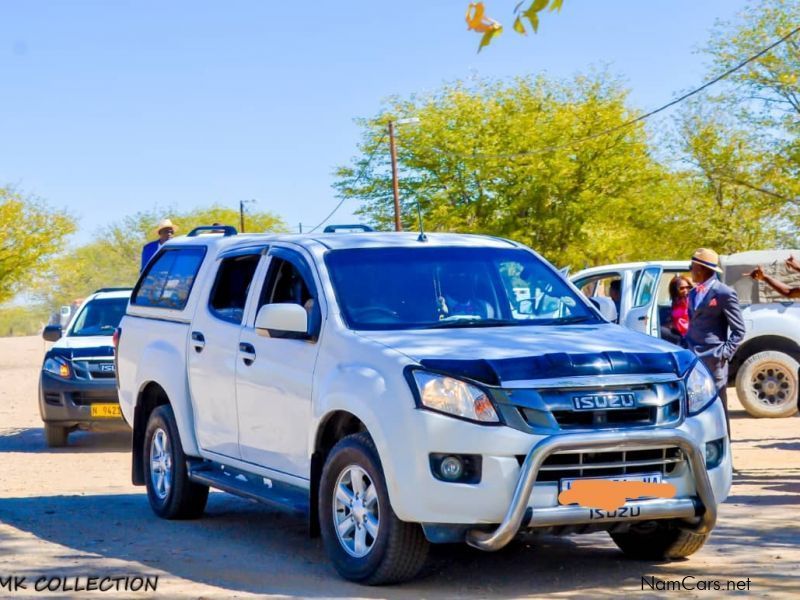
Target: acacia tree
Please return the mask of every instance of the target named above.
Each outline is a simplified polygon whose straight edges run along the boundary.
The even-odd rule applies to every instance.
[[[0,189],[0,259],[0,302],[10,299],[26,284],[34,279],[39,271],[45,267],[47,259],[62,250],[65,238],[75,231],[75,222],[68,213],[51,208],[41,201],[26,197],[8,187]]]

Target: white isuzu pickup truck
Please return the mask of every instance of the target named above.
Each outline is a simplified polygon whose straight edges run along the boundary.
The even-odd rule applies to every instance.
[[[519,534],[538,532],[560,534],[608,531],[623,552],[636,557],[677,558],[699,550],[715,525],[718,504],[727,497],[731,483],[730,448],[722,409],[709,374],[690,352],[611,323],[554,268],[530,249],[511,241],[479,235],[387,233],[337,233],[313,235],[237,235],[232,227],[199,228],[164,245],[142,274],[118,331],[117,368],[122,413],[133,429],[132,481],[145,486],[154,513],[167,519],[200,517],[211,486],[307,516],[311,533],[320,533],[333,566],[346,579],[369,584],[397,582],[414,577],[425,561],[429,543],[464,542],[484,550],[498,550]],[[596,479],[672,486],[673,495],[623,497],[615,510],[595,506],[592,499],[560,504],[559,494]]]

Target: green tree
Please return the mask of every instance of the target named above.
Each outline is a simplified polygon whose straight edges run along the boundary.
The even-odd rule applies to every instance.
[[[0,189],[0,274],[0,302],[6,301],[13,296],[25,285],[32,281],[47,264],[48,259],[62,250],[65,238],[75,230],[75,222],[68,213],[51,208],[41,201],[26,197],[7,187]]]
[[[763,149],[761,168],[731,183],[747,186],[771,197],[774,201],[797,204],[800,194],[800,33],[796,33],[785,41],[728,78],[720,94],[714,99],[728,112],[738,118],[741,128],[749,131],[750,141]],[[752,56],[800,26],[800,3],[796,0],[764,0],[750,3],[733,21],[719,23],[707,48],[715,72],[722,72],[741,62],[744,58]]]
[[[560,83],[541,78],[521,78],[509,84],[484,82],[471,86],[456,82],[429,96],[393,100],[377,117],[363,121],[362,153],[353,166],[339,168],[336,186],[340,195],[363,201],[362,213],[379,228],[389,229],[393,215],[388,152],[383,149],[386,120],[411,115],[419,118],[419,124],[403,126],[398,135],[398,156],[401,167],[402,220],[405,228],[416,228],[416,202],[421,206],[426,229],[484,233],[504,236],[526,243],[556,263],[579,265],[620,259],[620,248],[631,239],[628,222],[642,209],[663,218],[666,206],[649,206],[649,199],[668,179],[665,169],[652,158],[644,126],[629,126],[609,135],[597,135],[634,117],[626,105],[626,93],[618,83],[603,74]]]
[[[99,288],[106,287],[132,287],[138,279],[142,246],[148,241],[157,238],[154,228],[161,219],[168,216],[179,228],[178,235],[187,233],[196,226],[218,223],[227,224],[239,224],[239,214],[237,210],[215,205],[210,207],[183,211],[155,209],[135,213],[105,227],[98,232],[97,240],[71,250],[54,260],[47,277],[39,282],[38,294],[48,306],[57,306],[85,296]],[[246,223],[249,231],[268,232],[287,231],[285,223],[273,213],[266,211],[255,211],[247,214]]]

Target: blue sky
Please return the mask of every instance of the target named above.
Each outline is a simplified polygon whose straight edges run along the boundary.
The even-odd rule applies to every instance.
[[[73,212],[81,221],[74,243],[86,242],[104,224],[141,209],[172,205],[183,209],[215,203],[237,206],[240,199],[256,198],[257,208],[275,211],[293,227],[302,222],[306,228],[319,222],[337,203],[331,187],[333,169],[353,157],[360,134],[352,119],[375,114],[386,97],[434,90],[445,81],[476,76],[498,78],[543,73],[562,78],[603,65],[628,83],[633,105],[648,109],[701,82],[708,74],[706,57],[699,53],[716,18],[729,19],[746,4],[743,0],[566,0],[561,14],[545,13],[538,35],[523,38],[510,30],[514,0],[487,0],[487,12],[506,24],[506,33],[477,55],[478,34],[465,31],[466,0],[298,2],[292,1],[82,1],[0,0],[0,185],[10,184]],[[349,222],[357,205],[347,203],[332,221]]]

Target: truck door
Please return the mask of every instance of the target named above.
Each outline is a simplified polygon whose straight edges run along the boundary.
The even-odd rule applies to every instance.
[[[187,352],[189,382],[194,412],[195,427],[199,445],[202,449],[230,457],[239,458],[238,431],[239,427],[235,380],[240,332],[249,288],[261,257],[261,250],[250,248],[222,255],[218,260],[218,267],[213,282],[207,282],[191,326]]]
[[[657,310],[657,291],[662,271],[661,267],[651,266],[643,269],[638,278],[634,292],[632,303],[624,322],[625,326],[633,330],[648,334],[659,338],[659,328]]]
[[[287,248],[274,247],[269,250],[269,261],[263,283],[258,291],[255,310],[249,310],[247,323],[242,329],[236,366],[236,386],[239,411],[239,441],[242,460],[304,478],[309,476],[310,458],[307,452],[311,419],[312,384],[319,346],[317,335],[320,329],[322,310],[317,286],[310,265],[300,253]],[[296,303],[307,309],[310,335],[293,334],[262,336],[254,329],[255,317],[262,306],[277,303]]]

